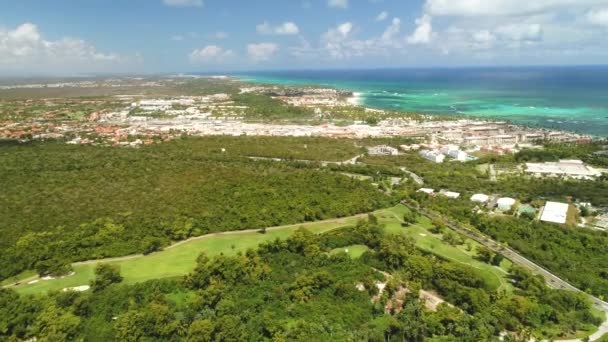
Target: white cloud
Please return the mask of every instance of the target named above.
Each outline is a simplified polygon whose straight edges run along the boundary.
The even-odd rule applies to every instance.
[[[426,14],[420,18],[416,19],[416,28],[414,32],[407,38],[407,42],[411,44],[426,44],[430,43],[434,35],[432,24],[432,17]]]
[[[256,44],[249,44],[247,47],[247,52],[250,59],[254,62],[260,62],[267,61],[273,57],[279,48],[277,44],[271,43],[260,43]]]
[[[336,28],[335,32],[344,37],[348,36],[352,30],[353,28],[353,24],[350,22],[346,22],[342,24],[341,24]]]
[[[216,45],[209,45],[200,49],[196,49],[190,53],[189,58],[192,63],[221,63],[225,62],[234,56],[233,51],[225,49]]]
[[[294,35],[299,33],[300,32],[298,27],[295,23],[291,22],[285,22],[275,29],[275,30],[277,34],[290,35]]]
[[[382,21],[386,20],[388,18],[389,14],[387,11],[383,11],[376,16],[375,20],[379,22]]]
[[[257,33],[262,34],[270,34],[274,31],[273,30],[270,24],[266,21],[265,20],[262,24],[258,24],[256,27],[256,29]]]
[[[83,40],[76,38],[65,37],[55,41],[45,40],[35,24],[25,23],[11,30],[0,29],[0,69],[24,69],[31,72],[56,72],[64,69],[75,71],[100,71],[122,63],[128,62],[128,58],[115,53],[101,53],[92,45]]]
[[[374,56],[381,56],[388,57],[394,52],[399,51],[403,52],[405,45],[405,37],[400,35],[401,27],[401,20],[395,17],[380,36],[364,39],[355,39],[355,28],[354,24],[350,22],[346,22],[331,28],[322,35],[320,41],[320,45],[316,47],[306,40],[302,39],[300,46],[290,48],[291,54],[298,58],[313,59],[345,60],[347,59]]]
[[[330,29],[322,35],[321,40],[324,48],[332,58],[337,59],[343,58],[345,57],[343,44],[348,38],[353,29],[353,24],[350,22],[346,22],[341,24],[334,28]]]
[[[288,35],[295,35],[300,33],[299,29],[297,25],[293,22],[285,22],[279,25],[274,27],[266,21],[256,26],[256,31],[260,34],[265,34]]]
[[[347,9],[349,6],[349,0],[328,0],[328,6],[332,8],[334,8]]]
[[[185,37],[182,35],[175,35],[171,37],[171,40],[176,41],[181,41],[185,40]]]
[[[510,25],[502,26],[496,29],[496,34],[506,40],[516,41],[521,42],[537,42],[542,40],[543,32],[541,25],[537,24],[514,24]]]
[[[473,47],[476,49],[487,49],[491,48],[497,39],[493,33],[488,30],[483,30],[477,31],[472,34],[473,42]]]
[[[595,25],[604,26],[608,27],[608,8],[604,8],[602,9],[592,10],[588,12],[586,16],[588,21],[593,24]]]
[[[383,33],[381,37],[381,40],[385,42],[389,42],[393,41],[400,32],[401,24],[401,20],[398,18],[393,18],[392,23]]]
[[[581,8],[601,4],[606,4],[606,0],[426,0],[425,9],[428,14],[435,16],[501,16],[524,15],[538,13],[565,8]]]
[[[177,7],[203,7],[204,4],[202,0],[163,0],[163,3],[168,6]]]

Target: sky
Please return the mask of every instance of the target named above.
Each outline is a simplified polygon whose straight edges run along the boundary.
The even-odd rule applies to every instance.
[[[0,0],[0,75],[58,75],[65,76],[102,73],[170,73],[304,69],[426,67],[549,65],[605,64],[608,59],[608,0],[52,0]]]

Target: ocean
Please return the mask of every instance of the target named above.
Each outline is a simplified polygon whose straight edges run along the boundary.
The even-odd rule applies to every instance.
[[[604,137],[608,137],[608,66],[567,67],[522,67],[500,68],[416,69],[340,70],[288,71],[260,72],[234,75],[242,79],[261,83],[291,85],[316,85],[329,86],[360,93],[360,104],[372,107],[421,113],[506,120],[518,124],[570,131]]]

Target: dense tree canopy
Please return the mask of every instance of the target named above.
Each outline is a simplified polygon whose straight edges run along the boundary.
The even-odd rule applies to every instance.
[[[295,158],[330,158],[353,150],[352,142],[334,141],[337,147],[349,145],[337,154],[330,149],[317,148],[323,141],[316,139],[285,139],[238,140],[234,138],[210,138],[206,139],[190,139],[146,147],[137,150],[56,144],[0,145],[0,231],[3,235],[0,245],[4,250],[0,258],[0,279],[38,265],[42,269],[72,261],[155,251],[170,242],[213,232],[259,228],[352,215],[388,206],[395,201],[378,191],[368,182],[363,182],[335,173],[284,163],[250,160],[247,155]]]
[[[600,322],[589,311],[590,305],[584,295],[548,289],[542,280],[517,267],[512,271],[515,293],[495,292],[487,288],[478,271],[467,266],[428,255],[418,250],[409,238],[385,234],[370,216],[369,221],[362,221],[343,236],[334,232],[319,237],[302,229],[286,240],[276,240],[242,254],[210,258],[203,254],[198,258],[196,269],[182,280],[174,279],[127,285],[109,282],[94,292],[60,292],[34,297],[19,296],[10,290],[0,289],[0,339],[9,338],[48,340],[65,340],[176,341],[309,340],[432,341],[471,341],[494,340],[505,330],[519,337],[527,332],[538,338],[556,338]],[[331,248],[353,242],[369,245],[370,250],[359,259],[352,259],[344,253],[327,254]],[[434,291],[448,302],[431,309],[415,293],[421,289]],[[115,270],[103,269],[98,275],[116,275]],[[378,284],[384,284],[383,291],[379,291]]]

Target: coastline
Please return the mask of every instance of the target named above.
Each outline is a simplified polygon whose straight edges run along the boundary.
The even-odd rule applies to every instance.
[[[350,104],[356,106],[363,106],[363,97],[361,92],[353,92],[351,97],[348,98],[347,101]]]
[[[261,80],[254,76],[246,75],[232,75],[231,78],[238,81],[264,86],[307,87],[324,87],[353,93],[347,100],[347,103],[354,106],[359,106],[376,110],[380,110],[394,112],[410,113],[449,120],[457,121],[461,120],[474,121],[481,123],[487,123],[492,122],[497,123],[501,123],[505,122],[511,125],[527,129],[549,132],[559,132],[571,134],[577,134],[594,139],[608,139],[608,132],[604,135],[592,134],[571,129],[559,128],[545,126],[538,124],[532,124],[495,115],[488,115],[472,114],[464,112],[452,113],[408,111],[402,108],[394,108],[390,109],[369,103],[369,96],[366,96],[364,91],[359,89],[357,90],[343,86],[339,86],[296,80],[292,80],[285,82],[277,80],[275,81],[267,79]],[[546,120],[550,122],[554,122],[551,118]]]
[[[408,79],[403,81],[397,76],[389,81],[381,81],[387,75],[363,74],[352,71],[358,78],[349,76],[350,71],[343,74],[318,72],[310,74],[295,73],[253,74],[231,75],[236,79],[254,84],[293,87],[317,86],[336,89],[355,93],[348,103],[382,110],[415,113],[437,117],[444,117],[490,121],[505,121],[522,127],[580,134],[604,139],[608,137],[608,106],[595,95],[587,98],[574,92],[570,95],[568,88],[560,89],[562,96],[548,95],[545,90],[529,93],[528,88],[518,88],[510,84],[504,90],[500,87],[479,90],[475,85],[459,79],[448,85],[452,88],[443,89],[448,86],[442,82],[429,84],[412,82]]]

